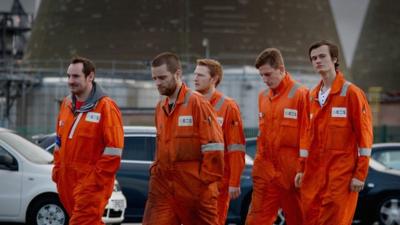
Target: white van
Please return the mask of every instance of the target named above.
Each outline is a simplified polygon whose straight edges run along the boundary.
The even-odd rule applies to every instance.
[[[60,225],[64,225],[68,224],[68,217],[65,210],[59,200],[55,184],[51,179],[51,175],[53,156],[38,146],[8,130],[0,128],[0,222],[20,222],[32,225],[43,225],[47,224]],[[107,224],[120,224],[124,218],[124,213],[126,206],[126,200],[119,187],[116,181],[114,190],[103,215],[103,222]]]

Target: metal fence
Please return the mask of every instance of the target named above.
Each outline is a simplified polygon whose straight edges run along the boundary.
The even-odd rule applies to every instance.
[[[374,127],[374,143],[396,142],[400,142],[400,126],[390,126],[385,125],[381,126],[378,126]],[[246,137],[256,137],[258,133],[258,128],[244,128]]]

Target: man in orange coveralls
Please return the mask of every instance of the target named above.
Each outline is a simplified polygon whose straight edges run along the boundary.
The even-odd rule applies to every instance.
[[[222,180],[224,165],[224,148],[222,132],[210,103],[201,94],[192,91],[181,82],[182,71],[179,59],[175,54],[166,52],[155,57],[151,66],[152,77],[160,94],[166,97],[159,101],[156,107],[155,120],[157,131],[157,145],[155,161],[151,167],[150,172],[149,191],[142,225],[217,225],[217,203],[218,189],[217,184]]]
[[[218,225],[225,225],[227,213],[229,206],[229,200],[237,198],[240,194],[240,178],[245,162],[245,139],[239,107],[234,100],[224,95],[219,91],[216,90],[216,88],[223,78],[223,74],[222,67],[219,62],[211,59],[198,59],[194,74],[194,79],[195,89],[206,97],[210,102],[217,114],[217,119],[223,131],[225,147],[225,166],[223,179],[219,186],[218,207]]]
[[[63,100],[57,122],[56,135],[56,146],[54,154],[54,166],[51,179],[57,184],[57,189],[62,203],[70,217],[69,225],[93,225],[104,224],[101,220],[104,209],[113,190],[115,174],[119,167],[124,140],[122,123],[120,111],[114,101],[106,95],[100,86],[94,82],[95,72],[95,66],[90,60],[79,57],[72,59],[67,71],[68,85],[72,94]]]
[[[316,88],[310,93],[311,105],[311,120],[309,156],[306,163],[306,167],[301,186],[301,193],[304,210],[304,225],[350,225],[355,211],[358,196],[358,192],[362,190],[367,175],[373,139],[370,107],[363,91],[353,84],[345,80],[344,76],[338,69],[339,62],[337,46],[327,41],[320,41],[313,44],[309,49],[309,56],[314,68],[321,76],[322,80]]]
[[[299,190],[295,186],[295,178],[296,174],[302,172],[304,165],[304,159],[307,155],[308,150],[304,148],[306,137],[309,118],[308,90],[293,80],[291,76],[285,69],[282,55],[278,49],[272,48],[267,48],[256,58],[255,67],[258,69],[262,79],[269,89],[260,92],[259,97],[259,133],[257,141],[257,151],[253,169],[253,183],[254,181],[252,200],[247,219],[246,224],[251,225],[267,224],[272,225],[276,219],[279,208],[282,208],[288,225],[302,224],[302,214]]]

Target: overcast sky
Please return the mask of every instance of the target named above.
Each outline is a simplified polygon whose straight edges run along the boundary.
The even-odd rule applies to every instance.
[[[359,37],[365,17],[369,2],[369,0],[330,0],[330,2],[340,40],[343,48],[346,64],[350,69],[352,62]]]

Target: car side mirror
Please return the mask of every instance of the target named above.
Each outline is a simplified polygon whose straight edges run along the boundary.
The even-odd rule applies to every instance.
[[[0,169],[7,169],[13,171],[17,171],[18,169],[18,165],[15,159],[11,156],[7,154],[3,155],[0,155]]]

